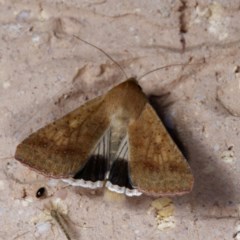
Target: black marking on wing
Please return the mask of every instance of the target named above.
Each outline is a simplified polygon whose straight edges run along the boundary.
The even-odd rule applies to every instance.
[[[112,185],[116,185],[120,187],[124,187],[130,189],[130,190],[134,189],[131,183],[130,177],[129,176],[128,157],[128,144],[127,135],[121,142],[114,161],[111,166],[109,175],[108,180]]]
[[[114,161],[110,170],[108,180],[111,184],[120,186],[121,187],[125,187],[129,189],[133,189],[129,176],[128,163],[126,160],[122,159],[118,159]]]
[[[92,155],[85,165],[73,178],[76,179],[82,179],[86,181],[90,181],[94,182],[99,181],[104,181],[108,168],[108,159],[104,158],[103,156],[97,155]]]
[[[110,128],[109,128],[100,139],[93,152],[86,163],[83,168],[78,171],[73,178],[76,179],[82,179],[86,181],[90,181],[94,182],[99,181],[104,181],[109,167],[109,158],[110,138]]]

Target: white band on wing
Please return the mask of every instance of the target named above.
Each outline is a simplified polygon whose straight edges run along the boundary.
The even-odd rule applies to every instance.
[[[101,188],[104,186],[104,181],[98,181],[94,182],[90,181],[86,181],[82,179],[62,179],[62,181],[69,184],[70,185],[74,186],[78,186],[86,188],[94,189]]]

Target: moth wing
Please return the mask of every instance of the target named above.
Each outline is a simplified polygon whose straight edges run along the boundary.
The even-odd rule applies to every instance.
[[[141,114],[137,120],[130,124],[128,129],[129,149],[129,164],[130,178],[134,187],[148,195],[160,196],[167,195],[179,195],[191,191],[193,184],[193,176],[186,160],[168,133],[158,116],[148,102],[146,104]]]
[[[20,143],[17,147],[15,155],[15,158],[23,163],[45,175],[58,178],[70,177],[75,175],[84,165],[87,161],[90,154],[96,146],[101,137],[107,130],[109,126],[109,120],[107,116],[104,112],[105,111],[104,96],[100,96],[86,103],[80,107],[61,118],[51,123],[32,134]]]

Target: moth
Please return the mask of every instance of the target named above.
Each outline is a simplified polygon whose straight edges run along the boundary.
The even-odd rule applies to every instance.
[[[189,165],[181,152],[170,136],[139,85],[133,77],[116,86],[105,94],[87,102],[73,111],[33,133],[19,144],[16,149],[15,158],[24,164],[49,177],[62,179],[72,185],[94,189],[106,186],[109,190],[131,196],[137,196],[143,194],[154,196],[166,196],[181,195],[190,192],[193,186],[194,179]]]

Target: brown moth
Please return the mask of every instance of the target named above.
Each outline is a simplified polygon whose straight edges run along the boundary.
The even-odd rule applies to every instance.
[[[142,193],[153,196],[178,195],[190,192],[193,186],[194,179],[187,161],[171,138],[158,116],[149,103],[147,98],[134,78],[130,78],[112,89],[104,95],[91,100],[68,114],[33,133],[17,146],[15,158],[24,164],[49,177],[59,178],[75,186],[80,186],[95,189],[105,186],[110,190],[132,196],[136,196]]]

